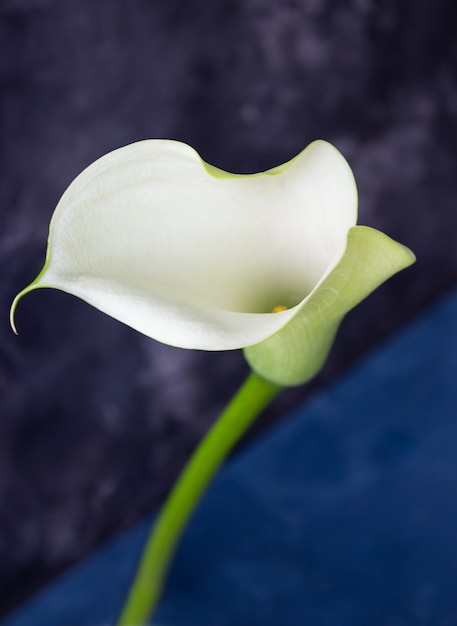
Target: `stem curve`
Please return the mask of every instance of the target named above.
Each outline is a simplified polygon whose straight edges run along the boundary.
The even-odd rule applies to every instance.
[[[262,378],[252,371],[239,390],[199,445],[178,479],[163,507],[161,512],[148,538],[128,596],[116,626],[143,626],[152,615],[158,603],[169,568],[180,538],[184,531],[187,523],[217,471],[231,450],[259,414],[283,388]]]

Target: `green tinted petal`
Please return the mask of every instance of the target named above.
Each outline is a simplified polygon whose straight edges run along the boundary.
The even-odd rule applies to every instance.
[[[362,226],[356,226],[349,230],[346,248],[341,259],[318,284],[307,298],[303,301],[296,314],[285,327],[261,343],[245,348],[244,353],[249,364],[256,373],[277,384],[288,386],[302,384],[316,375],[321,368],[329,352],[337,329],[345,314],[354,307],[391,276],[412,264],[415,258],[411,251],[377,230]]]

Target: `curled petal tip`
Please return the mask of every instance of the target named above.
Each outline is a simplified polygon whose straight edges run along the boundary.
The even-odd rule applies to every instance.
[[[13,302],[13,303],[10,310],[10,325],[14,334],[17,336],[19,334],[15,323],[15,319],[14,317],[17,304],[19,296],[17,296]]]
[[[15,315],[17,307],[19,303],[23,296],[32,291],[43,286],[38,283],[39,277],[19,293],[17,294],[12,303],[10,310],[10,325],[12,330],[16,336],[19,334],[15,321]]]

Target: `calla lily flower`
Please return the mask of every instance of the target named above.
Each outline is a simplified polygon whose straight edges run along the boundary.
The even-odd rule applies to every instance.
[[[10,314],[13,327],[15,307],[22,296],[36,288],[56,288],[74,295],[149,337],[173,346],[206,350],[227,350],[244,348],[248,363],[260,376],[280,385],[298,385],[315,375],[325,360],[343,316],[388,278],[415,261],[412,252],[375,229],[357,225],[357,190],[351,169],[342,155],[328,142],[316,141],[288,163],[262,173],[250,175],[230,174],[205,163],[191,147],[178,141],[146,140],[115,150],[93,163],[74,180],[62,197],[52,217],[45,265],[38,277],[15,298]]]

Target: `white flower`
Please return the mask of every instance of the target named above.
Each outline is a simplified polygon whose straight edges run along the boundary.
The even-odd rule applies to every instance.
[[[31,290],[49,286],[72,294],[148,336],[172,346],[208,350],[244,349],[249,365],[263,377],[283,385],[296,385],[312,377],[321,367],[342,317],[390,276],[414,262],[414,254],[375,229],[357,226],[357,193],[353,175],[345,159],[330,143],[316,141],[288,163],[263,173],[251,175],[234,175],[205,164],[192,148],[178,141],[146,140],[118,149],[97,160],[79,175],[63,195],[52,218],[45,266],[37,278],[15,298],[10,315],[14,329],[14,312],[19,299]],[[275,313],[276,306],[285,309]]]

